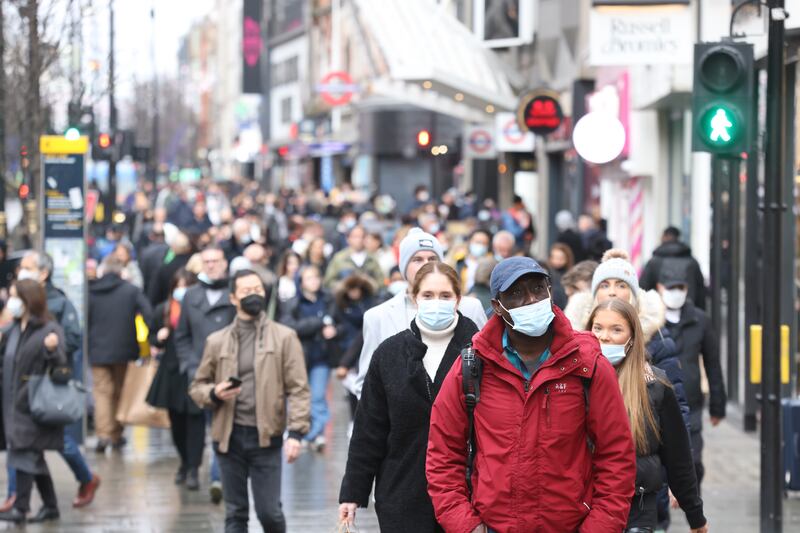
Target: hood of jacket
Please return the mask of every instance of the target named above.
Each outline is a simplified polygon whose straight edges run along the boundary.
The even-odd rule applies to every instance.
[[[685,243],[677,241],[670,242],[663,243],[654,250],[653,255],[664,258],[669,257],[691,257],[691,248]]]
[[[658,292],[654,290],[645,291],[636,287],[636,305],[646,344],[665,324],[665,307]],[[580,292],[571,297],[564,311],[573,328],[580,331],[586,331],[588,327],[588,320],[596,304],[594,296],[589,292]]]
[[[126,283],[118,274],[105,274],[102,278],[90,281],[89,291],[93,293],[106,293],[111,292]]]

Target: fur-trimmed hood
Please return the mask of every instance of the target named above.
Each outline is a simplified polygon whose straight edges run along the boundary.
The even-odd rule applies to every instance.
[[[645,291],[636,287],[636,306],[644,335],[645,344],[665,325],[665,308],[660,296],[655,290]],[[564,312],[575,330],[586,331],[589,317],[596,304],[594,296],[588,291],[574,294],[569,300]]]

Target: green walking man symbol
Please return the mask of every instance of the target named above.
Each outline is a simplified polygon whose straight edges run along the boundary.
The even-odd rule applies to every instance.
[[[724,109],[718,109],[710,121],[710,125],[712,129],[710,136],[710,141],[715,142],[721,140],[727,143],[732,139],[728,129],[733,127],[733,125]]]

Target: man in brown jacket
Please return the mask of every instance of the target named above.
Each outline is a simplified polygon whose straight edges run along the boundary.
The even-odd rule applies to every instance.
[[[294,330],[269,320],[266,316],[266,291],[260,277],[254,271],[240,270],[231,278],[230,299],[236,308],[236,318],[233,323],[208,337],[202,359],[189,390],[191,397],[199,406],[213,408],[212,438],[221,469],[226,509],[225,533],[246,532],[249,512],[248,495],[248,476],[251,481],[257,516],[264,530],[273,533],[286,532],[286,525],[280,502],[281,478],[281,445],[289,463],[295,462],[300,450],[301,437],[309,430],[310,395],[302,347]],[[283,434],[288,425],[288,438],[283,443]],[[288,403],[288,417],[284,409]]]

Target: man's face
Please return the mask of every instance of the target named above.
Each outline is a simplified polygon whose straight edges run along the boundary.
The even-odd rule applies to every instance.
[[[224,279],[228,265],[223,252],[220,250],[206,250],[200,255],[203,262],[203,272],[212,280],[217,280]]]
[[[493,244],[493,251],[496,256],[502,259],[505,259],[512,256],[514,246],[514,242],[512,240],[505,238],[502,236],[495,240]]]
[[[352,230],[348,236],[347,241],[349,246],[352,250],[356,252],[360,252],[364,250],[365,246],[365,234],[364,230],[359,227]]]
[[[231,296],[231,300],[238,311],[242,311],[241,301],[248,296],[255,294],[266,297],[265,289],[261,279],[258,275],[253,274],[239,278],[236,282],[235,290]]]
[[[507,290],[500,293],[497,299],[493,299],[491,303],[495,313],[501,316],[508,323],[513,325],[509,310],[522,307],[540,302],[550,297],[549,283],[546,277],[540,274],[526,274],[521,277],[512,284]]]
[[[37,262],[38,257],[34,254],[26,254],[20,262],[20,271],[24,270],[29,272],[29,279],[33,279],[43,284],[46,280],[48,273],[47,271],[40,271]]]
[[[489,236],[483,233],[479,232],[473,235],[470,240],[470,245],[477,245],[482,246],[484,250],[489,250],[490,241]]]
[[[424,250],[418,252],[412,256],[406,269],[406,278],[410,283],[414,280],[419,269],[427,263],[432,262],[440,262],[439,256],[435,252],[428,250]]]

